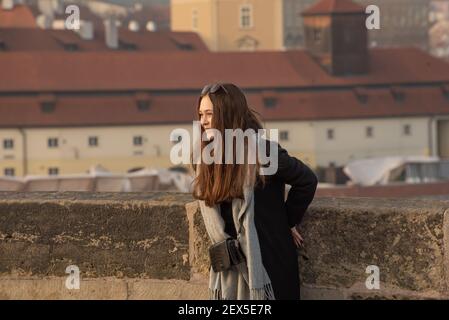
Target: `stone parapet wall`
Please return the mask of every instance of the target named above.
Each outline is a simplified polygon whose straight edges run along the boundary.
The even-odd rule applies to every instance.
[[[40,192],[35,193],[5,192],[0,194],[0,299],[207,299],[207,284],[209,265],[207,250],[209,242],[197,203],[187,194],[169,192],[135,193]],[[438,201],[413,199],[359,198],[316,198],[309,209],[300,228],[305,239],[309,261],[299,256],[302,299],[444,299],[448,297],[449,269],[449,201]],[[65,268],[75,264],[80,270],[80,289],[68,289],[65,284],[68,276]],[[370,274],[365,271],[370,264],[379,267],[380,289],[368,290],[364,283]]]

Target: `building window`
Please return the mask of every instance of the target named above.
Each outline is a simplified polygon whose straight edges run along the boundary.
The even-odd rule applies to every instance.
[[[404,89],[398,86],[394,86],[390,88],[390,90],[392,95],[395,100],[395,101],[399,102],[403,102],[405,99],[405,93]]]
[[[405,124],[403,127],[403,134],[408,136],[411,135],[411,128],[410,124]]]
[[[277,103],[277,99],[276,98],[268,97],[263,99],[264,105],[267,108],[272,108],[276,107]]]
[[[4,139],[3,144],[4,149],[13,149],[14,147],[14,140],[12,139]]]
[[[143,137],[141,136],[134,136],[133,138],[133,142],[134,146],[139,146],[143,145]]]
[[[334,129],[327,129],[327,139],[329,140],[333,140],[335,136],[334,131]]]
[[[48,174],[51,175],[58,175],[59,173],[59,168],[55,167],[52,167],[48,168]]]
[[[177,144],[181,142],[182,140],[182,135],[178,135],[174,137],[175,139],[176,140],[172,141],[172,144]]]
[[[405,99],[405,94],[402,92],[394,92],[393,95],[394,99],[399,102],[403,102]]]
[[[138,110],[143,112],[144,111],[148,111],[150,106],[150,102],[147,100],[139,100],[137,103]]]
[[[193,9],[192,14],[192,29],[194,30],[198,30],[198,11],[197,9]]]
[[[289,139],[289,132],[287,131],[280,131],[280,140],[284,141],[288,141]]]
[[[149,111],[151,103],[151,98],[148,92],[137,92],[136,95],[136,104],[138,111],[143,112]]]
[[[4,171],[4,176],[15,176],[15,169],[13,168],[5,168]]]
[[[240,27],[243,28],[250,28],[253,26],[252,23],[252,6],[250,5],[242,5],[240,8]]]
[[[316,28],[315,28],[313,30],[313,39],[315,43],[320,43],[322,39],[322,29]]]
[[[48,147],[51,148],[57,148],[58,146],[58,138],[48,138]]]
[[[90,136],[88,139],[88,145],[91,147],[97,147],[98,145],[98,137],[96,136]]]
[[[449,99],[449,85],[445,85],[447,86],[443,86],[442,91],[443,89],[443,94],[448,101]]]
[[[51,101],[46,101],[41,103],[41,111],[44,113],[51,113],[55,111],[55,102]]]
[[[366,137],[369,137],[367,138],[373,137],[373,127],[369,126],[367,127],[366,128]]]

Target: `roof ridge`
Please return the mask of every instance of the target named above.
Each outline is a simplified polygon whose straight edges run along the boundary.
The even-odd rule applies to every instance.
[[[301,14],[305,15],[324,14],[341,13],[352,13],[365,12],[364,7],[360,5],[355,3],[351,0],[321,0],[316,3],[307,9]]]

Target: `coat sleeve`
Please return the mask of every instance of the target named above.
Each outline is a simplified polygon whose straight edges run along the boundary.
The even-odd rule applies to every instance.
[[[301,161],[294,157],[290,156],[286,150],[279,146],[278,151],[278,170],[276,174],[276,177],[285,183],[291,185],[285,204],[290,228],[301,222],[303,217],[315,194],[318,182],[317,177],[311,169]]]

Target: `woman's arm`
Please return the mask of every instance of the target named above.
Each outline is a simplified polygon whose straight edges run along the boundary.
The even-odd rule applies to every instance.
[[[289,227],[293,228],[300,223],[307,209],[314,197],[318,182],[317,177],[311,169],[301,161],[294,157],[291,157],[286,150],[279,146],[278,153],[278,169],[276,176],[287,184],[291,185],[286,202],[286,208],[288,219]]]

